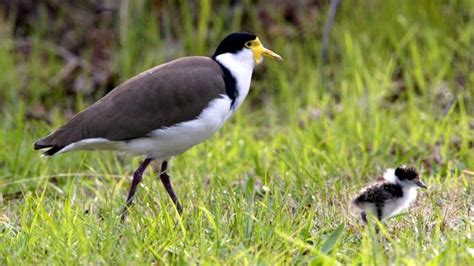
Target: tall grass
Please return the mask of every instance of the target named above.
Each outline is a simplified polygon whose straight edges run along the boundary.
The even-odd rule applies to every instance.
[[[62,92],[51,92],[48,82],[65,64],[44,46],[41,22],[35,30],[32,52],[26,61],[15,50],[11,21],[1,21],[0,80],[2,109],[0,139],[0,211],[0,258],[3,263],[54,264],[100,263],[115,264],[169,263],[232,264],[394,264],[467,265],[473,262],[472,180],[474,167],[473,90],[474,4],[470,1],[362,1],[341,3],[331,35],[329,64],[323,65],[319,59],[320,35],[310,27],[322,27],[326,8],[322,8],[315,21],[304,21],[300,29],[287,22],[281,14],[282,7],[275,6],[271,15],[275,25],[262,22],[261,11],[254,3],[218,5],[212,1],[165,3],[175,8],[159,9],[150,1],[122,1],[116,22],[119,39],[114,51],[114,68],[121,82],[152,66],[186,55],[211,55],[219,41],[230,31],[254,30],[265,45],[283,56],[284,63],[266,61],[256,68],[249,97],[231,121],[210,140],[173,159],[171,167],[172,181],[185,208],[183,216],[179,217],[156,176],[156,170],[147,171],[128,221],[122,224],[118,218],[129,183],[129,178],[140,159],[102,152],[78,152],[45,159],[31,149],[32,142],[66,120],[61,101],[69,101]],[[378,235],[369,227],[361,227],[349,207],[350,197],[384,170],[407,162],[420,168],[430,190],[422,191],[414,207],[409,212],[387,221]],[[44,96],[52,115],[52,124],[26,119],[27,112]],[[86,105],[78,94],[79,109]],[[268,25],[278,27],[271,33]]]

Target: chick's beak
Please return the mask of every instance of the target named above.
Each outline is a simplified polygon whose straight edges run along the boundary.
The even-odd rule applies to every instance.
[[[416,181],[415,180],[415,184],[418,186],[422,188],[427,189],[427,187],[420,179]]]

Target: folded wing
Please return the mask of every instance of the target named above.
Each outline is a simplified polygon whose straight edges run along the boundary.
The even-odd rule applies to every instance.
[[[65,124],[49,135],[35,142],[34,149],[50,148],[44,155],[52,155],[68,145],[85,139],[96,138],[102,138],[113,141],[134,139],[147,136],[151,131],[196,118],[206,107],[210,101],[226,93],[223,73],[219,65],[212,59],[205,57],[186,57],[156,67],[140,74],[122,84],[98,101],[72,118]]]

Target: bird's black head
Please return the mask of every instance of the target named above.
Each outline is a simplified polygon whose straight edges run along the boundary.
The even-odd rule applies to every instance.
[[[422,182],[420,177],[417,171],[414,167],[405,165],[401,165],[395,169],[395,175],[398,179],[398,180],[404,184],[410,185],[413,186],[413,185],[424,188],[428,187]]]
[[[212,58],[219,61],[219,55],[225,55],[224,57],[231,55],[233,61],[244,62],[248,63],[252,65],[252,68],[256,64],[260,63],[263,59],[263,57],[268,57],[280,60],[282,60],[281,56],[266,48],[262,44],[259,39],[254,33],[241,32],[230,34],[224,38],[218,46]]]
[[[235,33],[232,33],[228,35],[221,41],[212,57],[214,58],[221,54],[228,53],[236,53],[240,51],[245,47],[250,48],[251,44],[251,42],[256,40],[257,38],[256,34],[245,32],[239,32]]]

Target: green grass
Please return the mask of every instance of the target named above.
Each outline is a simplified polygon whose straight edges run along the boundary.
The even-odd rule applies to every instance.
[[[163,13],[162,26],[158,25],[150,4],[140,2],[123,6],[116,23],[120,38],[113,51],[114,68],[121,82],[147,68],[184,55],[210,55],[220,39],[229,32],[248,29],[256,31],[265,45],[283,56],[284,62],[266,61],[255,70],[251,93],[236,115],[210,140],[191,149],[171,162],[172,181],[185,209],[182,218],[177,215],[154,170],[147,171],[127,222],[121,223],[118,217],[128,189],[130,176],[141,160],[104,152],[76,152],[45,159],[32,149],[32,142],[67,120],[61,100],[72,101],[60,90],[51,90],[51,79],[65,64],[45,46],[42,24],[34,31],[32,52],[27,61],[15,52],[10,21],[0,20],[0,101],[2,113],[0,117],[0,260],[2,264],[101,264],[183,263],[197,264],[300,264],[427,265],[468,265],[474,262],[473,210],[474,132],[474,5],[472,1],[361,1],[342,3],[331,34],[330,63],[322,66],[319,53],[325,11],[314,17],[301,16],[303,24],[298,28],[284,21],[275,7],[276,32],[269,33],[251,5],[234,7],[232,16],[227,6],[213,6],[203,0],[195,13],[185,0],[174,9]],[[365,184],[388,168],[402,163],[412,164],[420,169],[429,190],[421,191],[415,205],[409,211],[386,222],[379,235],[361,226],[349,207],[350,198]],[[51,113],[52,124],[25,118],[40,100]],[[80,110],[94,99],[79,96],[73,101]],[[194,17],[182,16],[193,12]]]

